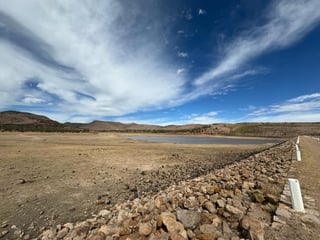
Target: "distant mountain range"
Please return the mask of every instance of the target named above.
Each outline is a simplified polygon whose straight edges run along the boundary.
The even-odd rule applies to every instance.
[[[49,119],[48,117],[25,112],[11,111],[0,112],[0,131],[28,131],[51,132],[125,132],[130,133],[134,132],[145,133],[161,133],[184,134],[192,134],[221,135],[244,136],[278,137],[291,137],[304,134],[307,135],[320,135],[320,123],[248,123],[226,124],[209,124],[205,125],[201,124],[177,125],[162,126],[131,123],[127,124],[118,122],[104,121],[94,121],[90,123],[62,123]]]

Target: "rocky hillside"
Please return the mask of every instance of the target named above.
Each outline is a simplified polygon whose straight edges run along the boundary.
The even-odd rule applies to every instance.
[[[114,239],[148,239],[152,240],[169,239],[179,240],[188,239],[235,239],[245,238],[263,240],[266,226],[270,226],[278,204],[281,192],[287,179],[287,175],[291,162],[294,146],[293,142],[287,142],[282,144],[216,171],[189,181],[184,181],[170,187],[163,191],[113,206],[108,204],[99,213],[84,221],[75,223],[67,223],[45,231],[40,235],[39,239],[93,239],[97,240]]]

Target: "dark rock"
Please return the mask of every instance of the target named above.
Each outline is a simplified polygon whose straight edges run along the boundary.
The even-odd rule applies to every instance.
[[[177,219],[183,224],[186,229],[195,229],[199,224],[201,220],[201,215],[198,211],[184,210],[177,210]]]
[[[274,205],[278,203],[278,199],[273,195],[271,194],[267,194],[265,197],[265,198],[269,203],[274,204]]]
[[[20,179],[16,182],[19,184],[25,184],[26,183],[25,179]]]
[[[259,191],[255,191],[252,193],[252,197],[253,201],[260,203],[264,202],[265,200],[263,193],[262,193]]]

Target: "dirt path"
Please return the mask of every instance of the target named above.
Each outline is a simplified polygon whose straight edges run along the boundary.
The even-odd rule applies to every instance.
[[[313,139],[305,136],[306,137],[300,137],[300,142],[299,146],[301,151],[302,159],[300,162],[293,160],[292,167],[291,165],[293,177],[299,180],[305,208],[305,213],[298,213],[292,210],[290,205],[282,204],[282,209],[286,214],[282,216],[276,216],[285,222],[279,227],[275,227],[269,228],[265,239],[279,240],[294,239],[300,239],[307,240],[320,239],[320,140]],[[290,216],[281,219],[281,218],[286,215]]]
[[[309,196],[315,200],[315,204],[316,210],[320,212],[320,141],[312,139],[308,137],[301,138],[301,142],[300,146],[302,154],[302,161],[299,165],[298,170],[298,177],[301,182],[301,186],[303,194]]]

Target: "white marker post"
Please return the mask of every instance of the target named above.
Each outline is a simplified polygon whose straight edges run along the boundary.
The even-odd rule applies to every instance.
[[[297,211],[301,212],[305,212],[303,201],[301,193],[299,181],[296,179],[289,178],[288,181],[289,181],[289,185],[291,196],[292,208]]]
[[[296,143],[295,148],[296,146],[296,155],[297,161],[301,161],[301,153],[299,149],[299,147]]]
[[[301,161],[301,153],[299,150],[297,151],[296,152],[297,161]]]

